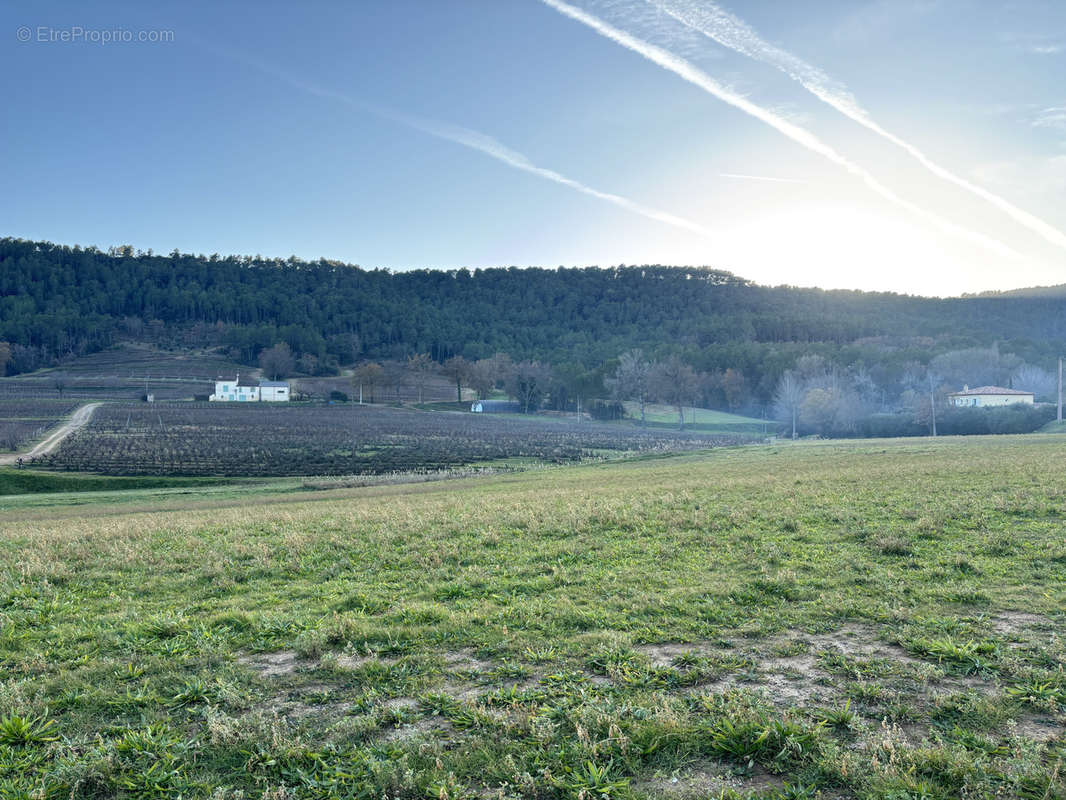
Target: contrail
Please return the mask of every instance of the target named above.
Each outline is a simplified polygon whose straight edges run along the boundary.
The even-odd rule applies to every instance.
[[[717,238],[719,234],[693,221],[639,203],[623,196],[601,191],[549,169],[535,165],[524,155],[507,147],[492,137],[474,130],[438,121],[418,117],[356,100],[343,93],[299,79],[263,61],[246,55],[211,47],[215,52],[233,58],[275,77],[295,88],[315,96],[337,101],[441,139],[465,146],[482,153],[512,167],[568,187],[579,192],[613,204],[635,214],[710,238]]]
[[[732,173],[719,173],[720,177],[735,179],[758,181],[794,184],[804,184],[808,181],[797,179],[755,175]]]
[[[934,162],[915,146],[886,130],[873,120],[846,87],[830,78],[825,72],[790,53],[762,39],[757,32],[741,19],[711,1],[698,6],[687,0],[645,0],[682,24],[703,34],[719,44],[751,58],[773,66],[799,83],[818,98],[849,118],[901,148],[936,176],[970,192],[993,205],[1012,219],[1060,247],[1066,247],[1066,235],[1050,224],[993,193],[966,180]]]
[[[560,184],[587,195],[606,201],[638,215],[711,238],[717,236],[713,231],[690,220],[640,204],[623,196],[601,191],[567,177],[553,170],[535,165],[526,156],[507,147],[492,137],[471,129],[446,123],[424,119],[386,109],[371,109],[374,113],[435,137],[456,143],[480,152],[512,167]]]
[[[885,199],[955,235],[991,250],[1002,256],[1017,258],[1019,254],[1002,242],[958,225],[899,196],[864,169],[820,140],[815,134],[754,103],[724,86],[686,60],[664,49],[635,37],[584,11],[560,0],[542,0],[545,4],[661,67],[668,70],[712,95],[769,125],[787,137],[841,167],[858,178],[869,188]]]

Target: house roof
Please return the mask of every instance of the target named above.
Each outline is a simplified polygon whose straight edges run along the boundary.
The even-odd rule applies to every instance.
[[[232,383],[239,387],[246,388],[254,388],[260,385],[251,378],[238,376],[235,378],[231,379],[223,377],[216,378],[216,383]]]
[[[288,382],[284,381],[275,381],[261,380],[258,385],[261,387],[276,388],[288,388]]]
[[[969,388],[956,392],[950,393],[950,396],[1000,395],[1008,395],[1015,396],[1032,395],[1034,392],[1025,391],[993,386],[982,386],[984,387]]]
[[[482,400],[474,402],[476,406],[481,404],[483,411],[520,411],[522,408],[521,404],[517,402],[501,400]]]

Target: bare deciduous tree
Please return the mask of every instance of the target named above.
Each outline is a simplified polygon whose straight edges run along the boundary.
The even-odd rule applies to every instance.
[[[0,428],[0,445],[6,449],[12,451],[16,450],[20,442],[19,432],[16,426],[11,424],[7,424]]]
[[[635,349],[624,353],[619,358],[619,365],[613,377],[607,380],[607,385],[613,396],[617,401],[633,400],[639,403],[641,426],[646,425],[646,406],[651,390],[652,366],[644,357],[641,350]]]
[[[263,350],[259,355],[259,363],[264,375],[271,380],[278,380],[287,376],[294,370],[295,362],[292,351],[287,343],[281,342],[270,348]]]
[[[387,396],[389,389],[393,394],[395,403],[402,403],[402,392],[410,377],[405,363],[401,361],[388,361],[382,364],[383,376],[381,383],[383,388],[383,395]]]
[[[1033,392],[1036,400],[1040,402],[1055,402],[1057,393],[1057,376],[1051,372],[1029,364],[1024,364],[1017,369],[1012,377],[1012,388]]]
[[[428,380],[434,369],[435,365],[430,356],[424,352],[410,357],[407,362],[409,371],[418,391],[418,401],[420,404],[424,402],[424,390]]]
[[[722,378],[722,388],[726,398],[730,411],[735,412],[743,402],[747,386],[746,380],[743,374],[740,370],[732,368],[727,368]]]
[[[508,380],[508,393],[522,403],[524,413],[536,408],[543,396],[551,380],[551,371],[549,367],[537,361],[525,361],[514,365]]]
[[[679,429],[683,429],[684,422],[683,409],[686,401],[691,402],[697,387],[697,374],[676,355],[671,357],[666,361],[654,366],[652,376],[652,383],[656,396],[661,400],[673,406],[677,410],[679,417]]]
[[[462,392],[463,386],[467,383],[470,372],[470,362],[462,356],[453,356],[445,361],[443,365],[443,373],[455,383],[457,394],[457,402],[462,403]]]
[[[471,364],[467,380],[470,387],[476,392],[479,399],[484,399],[494,390],[497,381],[496,372],[496,362],[492,359],[481,359]]]
[[[374,403],[374,388],[381,384],[384,378],[384,370],[381,365],[375,362],[365,362],[354,370],[352,378],[353,387],[358,391],[359,402],[363,402],[365,392],[369,402]]]
[[[797,376],[791,371],[786,371],[779,380],[774,397],[774,408],[777,418],[783,422],[791,422],[791,435],[794,440],[797,436],[797,421],[799,412],[805,393],[804,386]]]
[[[929,368],[939,376],[941,382],[956,389],[961,388],[965,383],[971,386],[990,385],[1006,386],[1014,372],[1021,366],[1021,359],[1012,354],[1001,354],[997,346],[986,348],[971,348],[943,353],[930,360]]]

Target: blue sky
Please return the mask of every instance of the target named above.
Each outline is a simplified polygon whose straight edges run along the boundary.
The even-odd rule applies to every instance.
[[[0,76],[4,99],[2,234],[103,247],[128,243],[143,249],[336,258],[370,267],[406,268],[664,263],[713,265],[761,282],[943,294],[1066,282],[1066,3],[1055,0],[877,0],[870,2],[639,0],[368,0],[345,3],[5,3],[0,10]],[[137,42],[142,32],[163,31],[169,42]],[[128,35],[133,41],[86,41]]]

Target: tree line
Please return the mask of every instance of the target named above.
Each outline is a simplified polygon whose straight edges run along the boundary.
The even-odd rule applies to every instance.
[[[603,419],[617,419],[627,415],[644,425],[648,403],[667,404],[674,409],[680,429],[686,424],[686,408],[715,408],[743,411],[777,422],[781,434],[795,436],[857,437],[1024,432],[1035,430],[1053,418],[1058,381],[1053,373],[993,347],[963,349],[939,354],[927,364],[912,361],[900,377],[882,368],[859,365],[842,369],[818,354],[802,356],[780,377],[770,408],[754,406],[744,374],[734,368],[715,373],[698,372],[675,355],[660,361],[648,358],[641,349],[628,350],[609,362],[610,369],[585,370],[571,365],[561,368],[533,360],[515,362],[507,353],[472,361],[456,355],[439,365],[423,352],[404,361],[364,362],[355,369],[350,383],[360,402],[399,402],[403,388],[416,388],[419,403],[430,376],[445,376],[455,384],[457,402],[462,402],[466,388],[482,399],[504,392],[527,414],[541,408],[584,413]],[[950,392],[967,384],[1015,387],[1033,392],[1038,406],[991,409],[956,408],[949,403]]]
[[[893,376],[876,366],[871,369],[862,364],[842,368],[815,354],[802,357],[780,377],[774,397],[773,412],[786,434],[793,436],[814,434],[835,437],[864,436],[949,435],[954,434],[1030,432],[1049,422],[1056,414],[1051,405],[1057,400],[1057,376],[1051,371],[995,347],[962,349],[941,353],[925,363],[916,360],[907,364],[901,375]],[[1037,406],[998,408],[956,408],[950,402],[950,393],[966,386],[1003,386],[1033,392]]]
[[[654,265],[592,268],[387,271],[333,261],[141,252],[127,246],[104,250],[8,238],[0,239],[0,365],[6,375],[27,372],[132,339],[168,348],[219,347],[240,363],[272,362],[283,343],[282,366],[305,375],[335,375],[342,366],[402,361],[421,353],[437,366],[457,358],[474,365],[506,352],[514,365],[525,365],[522,394],[543,403],[573,405],[600,385],[608,399],[623,355],[640,349],[641,358],[673,373],[677,391],[660,390],[658,397],[689,395],[706,405],[737,410],[771,407],[783,376],[805,357],[820,357],[836,375],[866,375],[889,396],[899,396],[913,369],[947,353],[996,346],[1038,369],[1048,370],[1066,343],[1066,305],[1061,288],[942,299],[880,293],[760,286],[719,269]],[[836,407],[853,396],[830,387]],[[532,365],[550,368],[551,378],[539,375]],[[833,411],[845,428],[850,415]]]

